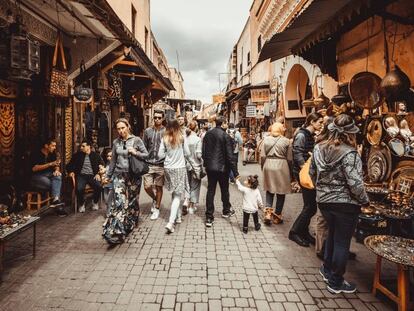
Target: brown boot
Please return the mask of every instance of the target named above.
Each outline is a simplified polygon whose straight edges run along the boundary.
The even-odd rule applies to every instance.
[[[268,207],[264,209],[264,222],[266,225],[270,225],[272,221],[273,208]]]
[[[281,214],[272,213],[274,214],[272,214],[273,220],[273,224],[282,224],[283,222],[283,218]]]

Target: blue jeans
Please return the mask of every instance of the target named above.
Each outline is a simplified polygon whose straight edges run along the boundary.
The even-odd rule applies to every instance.
[[[328,275],[329,286],[338,287],[342,285],[344,279],[343,276],[346,270],[346,266],[349,254],[351,239],[355,230],[358,218],[360,207],[356,205],[344,203],[320,203],[319,206],[321,212],[328,224],[328,235],[325,244],[324,265],[325,271]]]
[[[45,172],[38,172],[33,175],[30,182],[30,187],[35,190],[42,191],[50,191],[52,198],[53,199],[58,198],[60,197],[62,182],[62,176],[55,176],[54,177],[53,172],[47,171]]]
[[[97,181],[93,175],[83,175],[81,174],[76,176],[76,191],[78,203],[81,207],[85,202],[84,194],[86,185],[89,184],[93,190],[93,201],[94,203],[98,203],[102,189],[101,183]]]

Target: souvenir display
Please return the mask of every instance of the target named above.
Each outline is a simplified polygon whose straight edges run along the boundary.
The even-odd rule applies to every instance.
[[[379,91],[379,87],[381,82],[381,78],[375,74],[370,72],[361,72],[353,76],[349,84],[349,92],[350,96],[355,103],[360,107],[364,109],[373,109],[378,107],[382,105],[384,99],[383,95]]]
[[[388,145],[393,155],[400,157],[404,155],[405,153],[405,146],[404,144],[400,139],[396,138],[392,138],[388,143]]]
[[[384,235],[374,235],[366,238],[364,242],[365,245],[376,254],[388,260],[408,266],[414,266],[414,240],[394,236]]]
[[[380,215],[372,213],[364,213],[359,215],[356,229],[355,234],[355,238],[358,243],[363,243],[364,239],[369,236],[377,234],[386,234],[388,230],[388,223],[386,219]]]
[[[384,144],[377,146],[371,146],[367,162],[367,175],[369,182],[374,183],[378,183],[383,182],[389,179],[391,172],[392,161],[391,160],[391,154],[389,148]]]
[[[393,138],[397,136],[399,134],[400,130],[399,126],[398,128],[398,123],[396,118],[393,116],[388,116],[384,119],[383,124],[384,122],[384,128],[389,136]]]
[[[375,119],[369,122],[366,133],[367,141],[372,145],[377,145],[380,143],[382,136],[382,125],[380,121]]]
[[[13,213],[9,215],[7,208],[7,206],[3,204],[0,204],[0,237],[6,234],[11,230],[22,224],[26,223],[28,219],[32,218],[31,217],[30,215],[16,214]]]

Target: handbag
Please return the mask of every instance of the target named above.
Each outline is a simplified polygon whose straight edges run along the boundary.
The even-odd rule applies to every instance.
[[[49,94],[53,96],[64,97],[68,97],[68,76],[64,51],[60,34],[58,34],[54,51],[51,74],[50,83]],[[58,53],[59,49],[62,61],[62,66],[63,70],[59,70],[57,67]]]
[[[129,165],[129,172],[132,176],[137,177],[139,177],[148,173],[149,172],[149,168],[148,164],[144,161],[134,156],[130,155],[128,159]],[[134,149],[135,147],[135,141],[134,143]]]
[[[309,173],[311,162],[311,158],[313,157],[309,157],[309,158],[305,163],[301,169],[299,173],[299,182],[302,187],[311,190],[315,188],[313,184],[312,180]]]

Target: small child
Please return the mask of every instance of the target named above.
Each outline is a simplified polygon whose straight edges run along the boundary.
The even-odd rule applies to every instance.
[[[113,186],[112,181],[108,181],[108,182],[102,184],[103,188],[104,202],[106,203],[107,207],[107,211],[106,215],[108,216],[109,215],[113,197],[113,192],[112,194]],[[102,157],[104,161],[105,165],[105,167],[101,165],[100,165],[99,169],[99,173],[102,177],[105,174],[109,167],[109,164],[111,160],[112,156],[112,149],[108,148],[105,148],[102,153]]]
[[[258,219],[258,208],[263,208],[263,203],[259,188],[258,187],[259,184],[258,179],[258,175],[253,175],[255,176],[250,175],[245,183],[247,186],[243,186],[237,178],[236,183],[238,188],[243,194],[243,233],[247,234],[248,230],[248,223],[250,214],[253,214],[253,217],[256,231],[260,230],[261,226]]]

